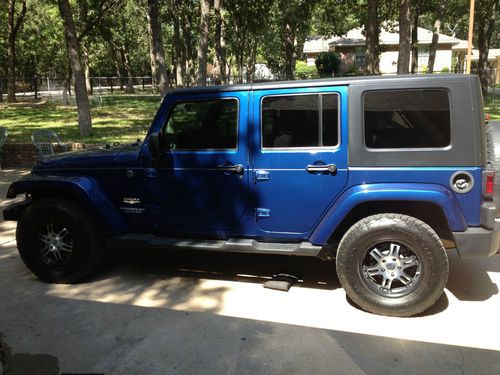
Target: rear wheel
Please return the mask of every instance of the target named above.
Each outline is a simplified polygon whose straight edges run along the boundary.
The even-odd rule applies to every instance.
[[[443,292],[448,276],[448,259],[444,248],[437,234],[425,223],[415,218],[398,214],[382,214],[368,217],[358,222],[347,231],[340,243],[337,255],[337,272],[341,283],[349,297],[359,306],[365,310],[377,314],[393,316],[411,316],[423,312],[434,304]]]
[[[104,249],[104,243],[102,234],[92,218],[82,207],[72,200],[48,198],[36,201],[24,211],[18,223],[16,236],[19,253],[24,263],[37,277],[46,282],[61,283],[72,283],[80,281],[90,275],[100,267],[103,261]]]

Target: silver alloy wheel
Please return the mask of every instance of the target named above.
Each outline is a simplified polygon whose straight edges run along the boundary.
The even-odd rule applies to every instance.
[[[50,266],[62,266],[68,263],[72,255],[73,249],[73,241],[67,228],[53,223],[48,223],[46,226],[46,230],[39,234],[39,238],[43,245],[40,255],[41,260],[46,264]]]
[[[362,260],[361,269],[361,273],[366,284],[376,293],[388,297],[401,297],[410,293],[415,290],[418,286],[421,273],[421,263],[417,256],[409,247],[397,242],[390,241],[375,244],[368,249]]]

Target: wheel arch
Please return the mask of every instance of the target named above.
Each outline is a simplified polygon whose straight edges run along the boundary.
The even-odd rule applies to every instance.
[[[311,235],[310,242],[317,245],[333,244],[337,243],[346,231],[355,223],[365,217],[376,214],[387,213],[403,214],[417,218],[426,223],[437,232],[441,239],[453,240],[451,233],[455,231],[463,231],[468,227],[459,203],[453,194],[446,188],[440,185],[424,184],[375,184],[356,186],[345,191],[342,195],[327,212]]]
[[[109,200],[107,196],[100,188],[94,179],[87,177],[52,177],[28,176],[30,177],[15,182],[9,187],[7,197],[14,198],[21,194],[25,194],[34,201],[46,198],[69,199],[78,202],[94,216],[102,227],[107,233],[117,233],[125,231],[126,224],[123,218]],[[10,219],[17,220],[24,210],[30,204],[26,204],[19,207]]]

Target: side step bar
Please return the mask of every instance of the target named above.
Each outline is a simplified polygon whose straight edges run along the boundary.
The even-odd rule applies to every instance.
[[[136,234],[130,233],[117,236],[112,238],[108,241],[108,245],[123,247],[142,247],[160,249],[177,249],[181,248],[195,250],[201,250],[225,252],[265,254],[275,254],[305,256],[312,256],[319,257],[323,247],[314,245],[308,242],[294,243],[275,243],[261,242],[251,239],[206,240],[190,239],[166,238],[148,234]]]

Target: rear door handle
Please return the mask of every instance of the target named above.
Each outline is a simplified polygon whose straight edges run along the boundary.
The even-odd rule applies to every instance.
[[[241,174],[244,172],[244,168],[243,165],[239,164],[235,164],[237,165],[221,165],[217,166],[216,170],[224,173],[231,174]]]
[[[337,170],[337,168],[335,164],[321,164],[317,165],[318,164],[312,164],[307,166],[306,170],[310,173],[329,173],[334,174]]]

